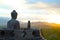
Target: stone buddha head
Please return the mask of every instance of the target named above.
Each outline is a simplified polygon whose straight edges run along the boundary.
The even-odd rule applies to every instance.
[[[16,19],[17,17],[17,13],[14,9],[11,13],[11,15],[12,19]]]

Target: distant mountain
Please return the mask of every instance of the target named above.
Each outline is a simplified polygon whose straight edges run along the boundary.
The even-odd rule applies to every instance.
[[[60,27],[60,24],[51,23],[45,22],[32,22],[31,25],[31,27],[42,28],[49,28],[56,27]]]
[[[4,17],[0,17],[0,26],[8,25],[7,24],[8,20],[10,20],[10,18]]]
[[[50,24],[51,23],[43,22],[31,22],[31,28],[50,28],[51,27]],[[22,28],[23,26],[25,28],[26,27],[27,29],[27,23],[24,23],[24,22],[20,24]]]
[[[50,26],[46,24],[50,24],[46,22],[32,22],[31,25],[32,27],[39,28],[39,29],[42,28],[49,28]]]
[[[6,26],[8,21],[11,19],[7,17],[0,17],[0,26]],[[25,23],[20,21],[21,26],[22,24],[25,25]]]
[[[36,28],[45,28],[56,27],[60,27],[60,24],[51,23],[45,22],[31,22],[31,27]],[[10,20],[10,18],[4,17],[0,17],[0,26],[6,26],[8,21]],[[21,22],[20,20],[20,27],[28,28],[27,27],[27,23]]]

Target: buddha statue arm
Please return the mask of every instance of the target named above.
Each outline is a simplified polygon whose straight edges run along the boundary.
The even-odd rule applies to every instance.
[[[7,28],[10,28],[9,21],[7,24]]]
[[[16,26],[17,24],[17,29],[20,29],[20,23],[18,21],[17,23]]]

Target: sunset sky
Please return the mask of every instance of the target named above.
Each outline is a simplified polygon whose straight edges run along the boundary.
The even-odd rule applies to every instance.
[[[23,21],[31,20],[32,22],[39,21],[47,22],[52,23],[60,23],[60,0],[0,0],[0,17],[7,17],[11,18],[10,16],[10,12],[11,14],[12,10],[16,10],[18,14],[18,18],[16,19]]]

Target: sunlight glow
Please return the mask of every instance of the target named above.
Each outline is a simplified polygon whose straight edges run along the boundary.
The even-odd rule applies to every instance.
[[[60,24],[60,16],[56,14],[57,15],[52,15],[48,16],[48,20],[46,20],[46,22],[53,23],[55,23]]]

